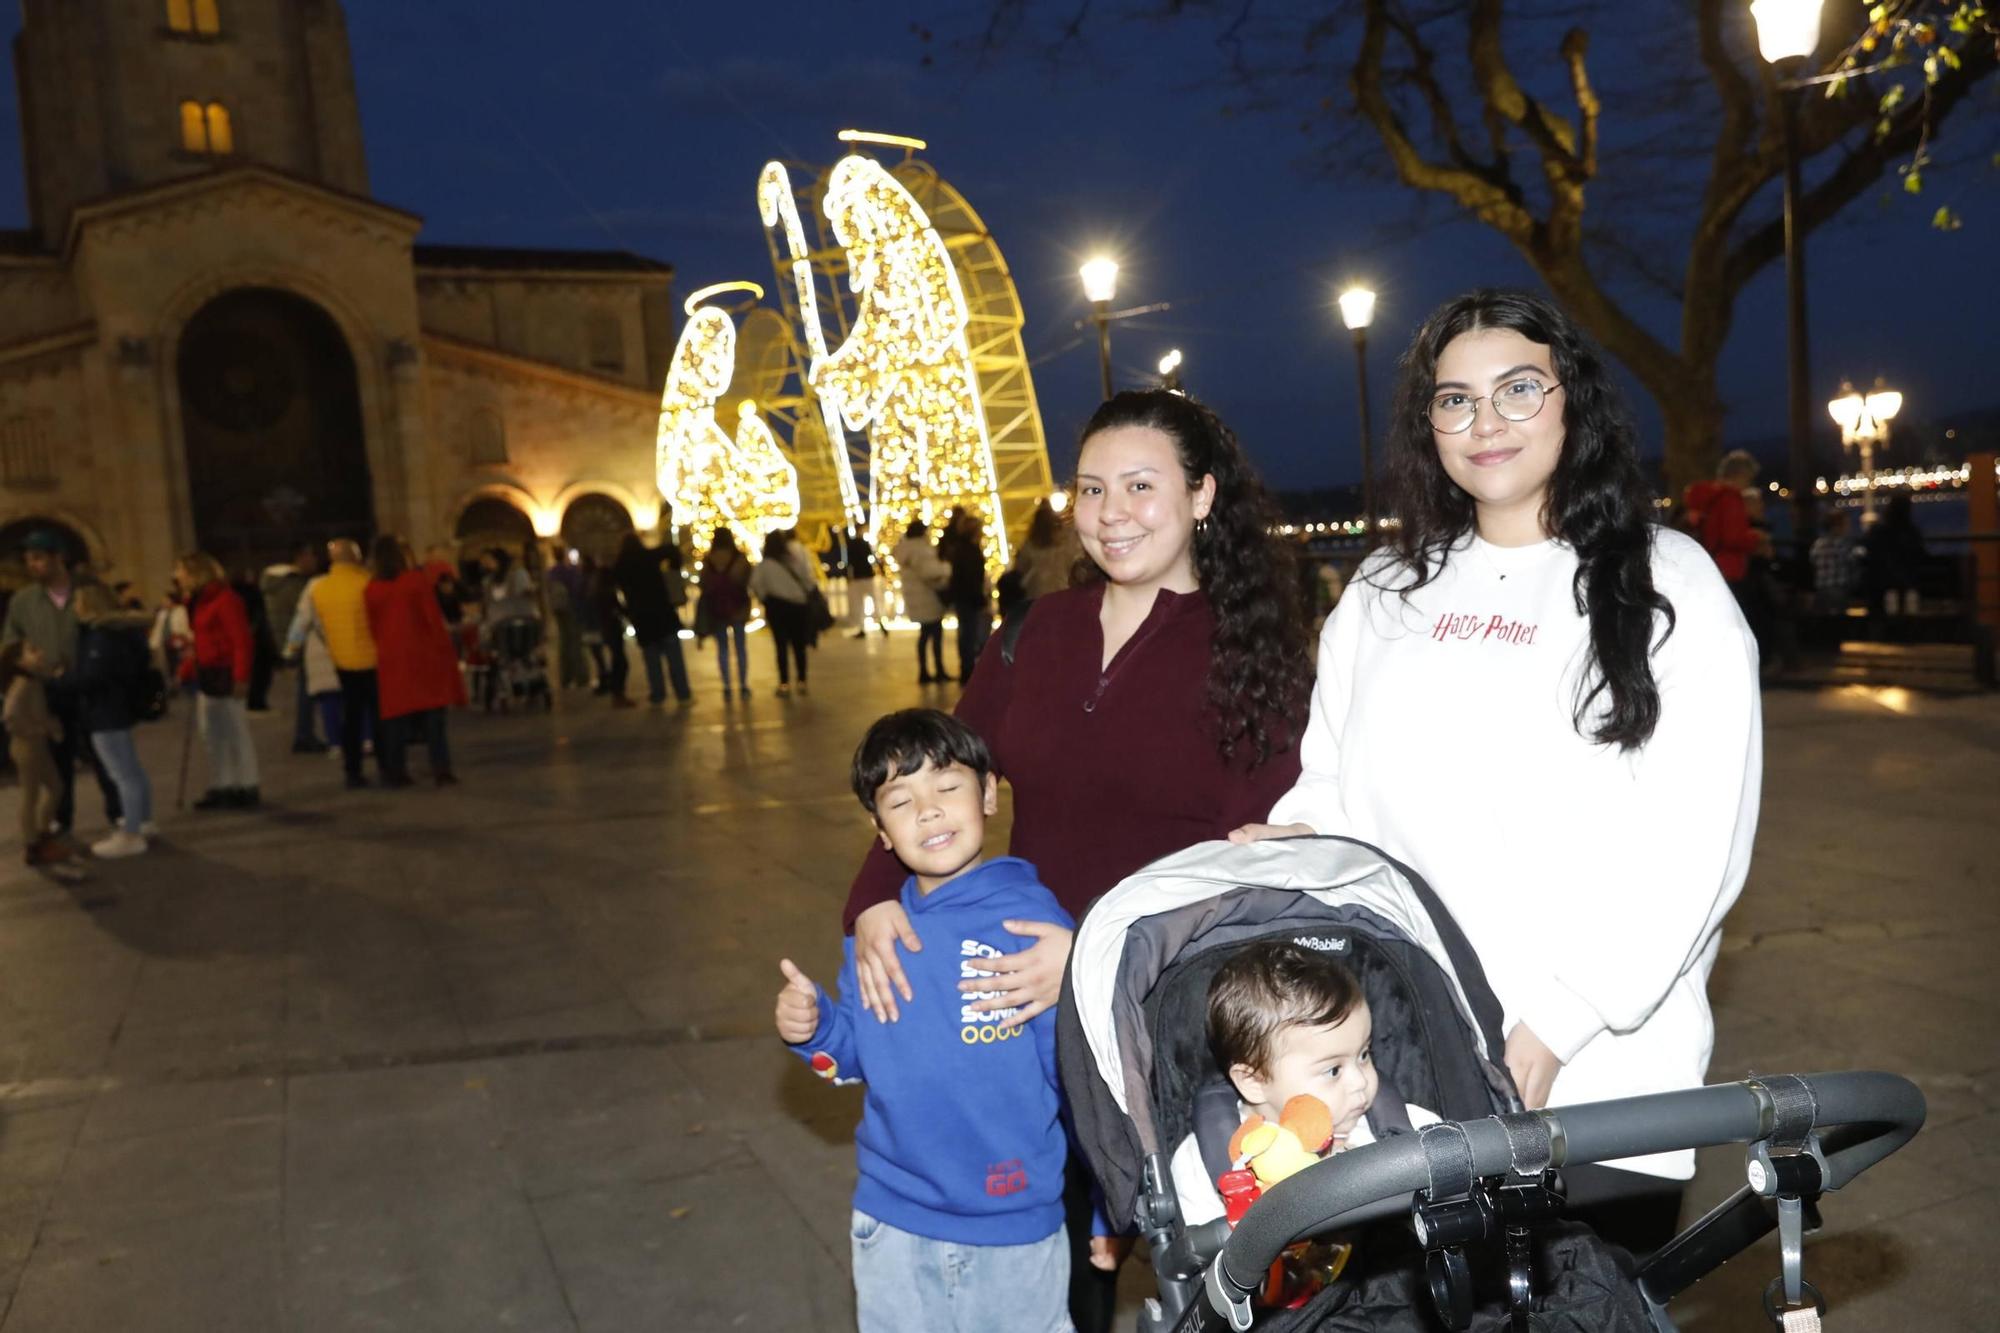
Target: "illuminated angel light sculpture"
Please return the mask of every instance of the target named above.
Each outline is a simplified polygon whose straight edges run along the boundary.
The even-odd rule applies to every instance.
[[[741,403],[733,439],[716,419],[716,407],[734,376],[736,329],[729,312],[699,302],[725,291],[746,291],[762,296],[755,284],[733,282],[692,293],[684,306],[688,317],[669,366],[661,404],[656,453],[657,483],[678,524],[693,528],[697,556],[705,551],[717,526],[729,528],[745,551],[753,550],[771,530],[796,525],[801,510],[797,473],[750,399]]]
[[[858,299],[853,326],[841,346],[814,356],[809,379],[816,394],[835,403],[848,428],[866,431],[870,440],[869,535],[878,550],[894,542],[913,519],[932,523],[952,506],[969,506],[985,516],[988,561],[1005,563],[1008,545],[979,390],[966,335],[969,313],[950,253],[915,198],[878,161],[856,154],[840,160],[828,179],[823,208],[838,242],[847,251],[850,287]]]

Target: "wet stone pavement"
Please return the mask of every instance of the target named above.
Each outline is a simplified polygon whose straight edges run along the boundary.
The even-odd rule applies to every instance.
[[[23,869],[10,843],[0,875],[0,1333],[332,1333],[353,1330],[834,1330],[851,1327],[846,1230],[856,1092],[821,1085],[767,1031],[780,954],[831,977],[845,882],[865,837],[843,773],[858,732],[880,711],[952,695],[916,686],[904,637],[824,643],[809,697],[773,697],[765,642],[752,643],[759,693],[725,708],[709,657],[694,662],[697,706],[615,713],[576,693],[552,716],[455,718],[461,789],[345,793],[335,760],[288,755],[289,716],[257,719],[267,809],[205,817],[170,810],[182,718],[146,729],[141,742],[166,810],[157,851],[65,886]],[[1991,1326],[1981,1279],[2000,1214],[1994,1199],[1996,958],[2000,950],[1993,830],[2000,817],[2000,699],[1933,699],[1854,689],[1768,695],[1766,810],[1754,876],[1730,924],[1713,988],[1720,1025],[1712,1076],[1874,1066],[1909,1074],[1931,1098],[1931,1124],[1911,1147],[1826,1203],[1827,1230],[1808,1243],[1807,1267],[1845,1328]],[[1751,1329],[1777,1254],[1770,1239],[1675,1307],[1690,1329]],[[1688,1216],[1727,1194],[1741,1176],[1741,1150],[1706,1153]],[[102,812],[86,790],[80,826],[93,834]],[[1147,1282],[1130,1271],[1124,1325]]]

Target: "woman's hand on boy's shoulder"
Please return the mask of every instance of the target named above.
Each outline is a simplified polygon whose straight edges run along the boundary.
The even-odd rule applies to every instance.
[[[960,981],[961,992],[979,992],[992,997],[972,1003],[971,1008],[981,1013],[1014,1010],[999,1026],[1006,1028],[1020,1027],[1058,1004],[1062,978],[1072,947],[1074,931],[1055,922],[1011,920],[1002,923],[1010,933],[1035,940],[1031,946],[1013,954],[965,960],[965,967],[985,974],[988,979]]]
[[[853,937],[859,1002],[882,1023],[899,1021],[898,992],[906,1003],[914,997],[897,952],[898,943],[911,952],[921,952],[923,946],[899,901],[885,900],[864,910],[856,918]]]

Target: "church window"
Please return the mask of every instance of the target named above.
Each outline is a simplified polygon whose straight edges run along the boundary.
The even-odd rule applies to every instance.
[[[232,123],[228,110],[219,103],[210,103],[206,109],[208,150],[215,155],[228,155],[234,152]]]
[[[214,37],[220,34],[220,20],[217,0],[166,0],[168,30],[176,34]]]
[[[616,317],[608,313],[598,312],[588,316],[586,327],[588,363],[592,369],[612,373],[622,373],[624,369],[623,331]]]
[[[475,411],[469,422],[469,448],[470,462],[474,465],[503,465],[509,462],[504,423],[499,412],[491,408],[482,408]]]
[[[219,101],[205,104],[188,99],[180,104],[180,130],[182,151],[197,154],[222,156],[234,154],[233,125],[229,111]]]
[[[47,421],[40,416],[18,415],[0,423],[0,481],[10,487],[38,487],[54,484],[54,458]]]

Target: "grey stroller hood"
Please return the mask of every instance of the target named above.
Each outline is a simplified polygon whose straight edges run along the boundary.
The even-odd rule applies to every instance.
[[[1379,988],[1363,977],[1377,1015],[1377,1057],[1385,1079],[1412,1100],[1445,1117],[1476,1117],[1517,1108],[1510,1082],[1499,1066],[1501,1010],[1467,941],[1436,897],[1413,871],[1369,845],[1339,837],[1307,837],[1246,844],[1204,843],[1156,862],[1120,883],[1090,908],[1074,940],[1059,1022],[1061,1070],[1080,1148],[1092,1163],[1113,1219],[1131,1220],[1147,1155],[1170,1154],[1188,1128],[1191,1097],[1206,1050],[1204,1020],[1197,1006],[1206,986],[1173,985],[1173,975],[1207,952],[1259,938],[1287,936],[1306,946],[1342,954],[1396,980]],[[1414,1027],[1426,1034],[1424,1042],[1398,1041],[1394,1030]],[[1449,1045],[1449,1059],[1417,1047]]]

